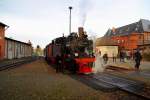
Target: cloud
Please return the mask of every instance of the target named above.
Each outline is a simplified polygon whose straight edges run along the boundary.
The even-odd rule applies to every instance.
[[[119,0],[108,0],[98,1],[98,0],[94,2],[93,9],[89,12],[88,13],[86,25],[86,27],[91,28],[89,29],[93,30],[101,36],[106,32],[108,28],[117,27],[118,27],[132,23],[137,21],[140,20],[140,19],[143,14],[143,12],[141,10],[141,0],[123,0],[125,1]]]
[[[69,35],[69,13],[68,6],[73,6],[72,15],[72,31],[73,31],[77,32],[77,28],[80,26],[84,26],[87,31],[92,32],[88,34],[93,33],[99,36],[103,36],[107,30],[108,28],[117,27],[118,27],[138,21],[141,18],[145,18],[150,19],[149,8],[149,0],[0,0],[0,22],[4,22],[11,27],[6,31],[6,35],[9,37],[13,37],[15,39],[22,41],[27,41],[30,39],[33,43],[35,47],[38,44],[43,47],[47,44],[53,39],[57,37],[62,36],[62,33],[65,33],[65,35]]]

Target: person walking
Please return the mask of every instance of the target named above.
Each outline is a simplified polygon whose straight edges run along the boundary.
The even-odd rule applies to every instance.
[[[138,48],[134,55],[135,63],[135,69],[138,70],[139,70],[140,63],[142,59],[141,53],[140,52]]]
[[[106,52],[103,56],[104,64],[107,64],[108,58],[108,54]]]

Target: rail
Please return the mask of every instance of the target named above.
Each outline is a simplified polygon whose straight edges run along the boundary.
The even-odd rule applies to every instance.
[[[12,60],[8,61],[3,62],[5,63],[0,63],[0,71],[12,68],[14,68],[20,65],[24,64],[29,63],[36,60],[38,58],[34,57],[27,57],[29,58],[19,59],[14,60],[10,61]]]

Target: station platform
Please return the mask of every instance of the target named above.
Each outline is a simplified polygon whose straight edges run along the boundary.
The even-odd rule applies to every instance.
[[[120,59],[117,59],[116,62],[112,62],[114,61],[110,58],[107,64],[105,65],[107,66],[116,67],[117,68],[121,68],[127,70],[131,70],[132,71],[133,70],[134,72],[135,68],[135,66],[134,68],[135,64],[135,61],[133,60],[128,60],[124,62],[120,62]],[[150,62],[146,61],[141,61],[140,70],[143,71],[150,71]]]

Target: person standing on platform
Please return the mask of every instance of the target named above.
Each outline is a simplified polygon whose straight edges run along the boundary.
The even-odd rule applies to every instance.
[[[62,72],[63,74],[64,70],[64,56],[63,53],[60,57],[61,63],[60,68],[60,72]]]
[[[60,72],[61,71],[62,61],[61,57],[58,55],[56,57],[56,73]]]
[[[70,59],[69,57],[70,61],[69,63],[70,71],[72,74],[75,74],[77,70],[76,66],[76,62],[74,57],[72,56],[74,55],[70,55]]]
[[[117,56],[117,55],[114,51],[112,55],[113,59],[113,62],[116,62]]]
[[[135,69],[138,70],[139,70],[140,63],[142,59],[141,53],[140,52],[138,48],[134,55],[135,63]]]
[[[125,51],[121,51],[120,54],[120,62],[125,62],[126,56],[126,55]]]
[[[120,51],[120,62],[124,61],[123,60],[123,53],[124,52]]]

